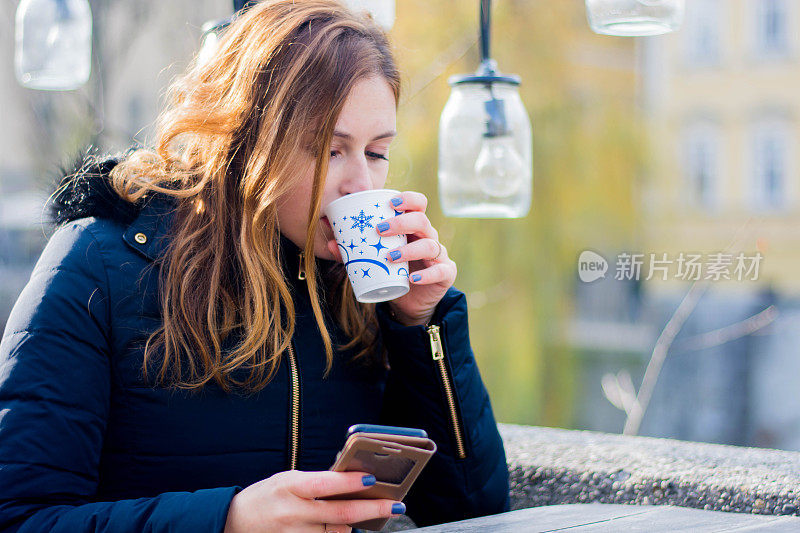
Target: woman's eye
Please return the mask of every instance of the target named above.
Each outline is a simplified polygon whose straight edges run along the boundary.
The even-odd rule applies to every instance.
[[[330,157],[333,158],[339,155],[339,152],[335,150],[332,150],[330,153]]]
[[[368,157],[372,159],[378,159],[388,161],[388,159],[384,154],[380,154],[375,152],[374,152],[369,151],[365,152]]]

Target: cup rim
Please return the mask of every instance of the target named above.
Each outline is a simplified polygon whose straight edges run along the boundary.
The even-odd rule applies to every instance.
[[[399,191],[392,189],[369,189],[367,190],[361,191],[349,194],[336,199],[328,204],[324,207],[323,211],[327,212],[328,209],[335,204],[336,204],[345,199],[351,200],[352,199],[356,199],[362,196],[368,196],[372,194],[380,193],[381,194],[390,193],[398,195],[402,193]]]

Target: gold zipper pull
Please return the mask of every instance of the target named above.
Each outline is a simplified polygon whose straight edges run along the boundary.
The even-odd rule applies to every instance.
[[[436,325],[430,325],[427,330],[429,334],[430,338],[432,357],[435,361],[442,359],[444,355],[444,353],[440,335],[440,327]]]
[[[304,260],[304,254],[303,252],[299,252],[299,262],[298,279],[301,280],[305,280],[306,278],[306,274]]]
[[[456,446],[457,456],[460,460],[466,458],[466,449],[464,441],[462,428],[458,417],[454,392],[453,385],[444,360],[444,351],[441,338],[440,326],[435,325],[431,325],[426,328],[430,338],[432,357],[436,364],[439,370],[451,420],[454,439]]]

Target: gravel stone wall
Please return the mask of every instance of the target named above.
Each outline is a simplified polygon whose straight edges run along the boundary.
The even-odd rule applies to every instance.
[[[500,424],[499,428],[505,444],[510,474],[512,509],[569,503],[615,503],[657,505],[671,505],[721,511],[776,515],[798,515],[800,508],[800,452],[796,452],[728,446],[671,440],[507,424]]]

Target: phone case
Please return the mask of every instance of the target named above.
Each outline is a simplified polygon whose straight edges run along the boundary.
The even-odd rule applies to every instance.
[[[372,473],[376,478],[376,483],[359,491],[327,497],[326,499],[344,499],[373,498],[402,500],[425,465],[436,450],[436,444],[429,438],[361,432],[349,436],[330,471],[362,471]],[[379,531],[390,518],[380,518],[351,524],[350,527]]]

